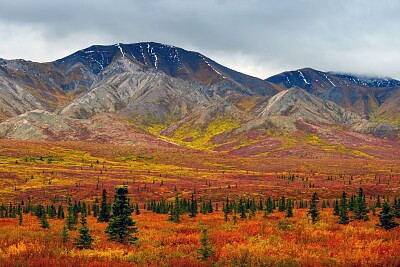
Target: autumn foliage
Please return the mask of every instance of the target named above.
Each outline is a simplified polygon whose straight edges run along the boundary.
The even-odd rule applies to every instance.
[[[310,160],[261,158],[240,158],[223,154],[177,150],[159,151],[146,148],[77,143],[1,142],[0,150],[0,266],[283,266],[399,266],[400,228],[398,226],[400,214],[400,162],[358,159],[339,159],[334,162],[320,159]],[[110,226],[116,221],[121,210],[129,217],[127,235],[122,240],[110,238]],[[115,188],[126,188],[127,194],[119,203]],[[98,220],[101,213],[107,218]]]

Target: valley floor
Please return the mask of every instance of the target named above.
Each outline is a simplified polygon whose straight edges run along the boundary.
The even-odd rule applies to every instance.
[[[320,158],[316,159],[251,157],[243,158],[216,152],[206,152],[179,147],[157,148],[76,142],[27,142],[4,140],[0,143],[0,204],[17,206],[21,202],[46,205],[63,205],[66,211],[67,195],[71,195],[72,199],[93,205],[101,196],[102,189],[106,189],[111,200],[115,185],[128,185],[130,201],[139,205],[141,213],[132,215],[138,229],[138,242],[134,247],[108,241],[104,230],[108,223],[99,223],[92,215],[88,215],[88,225],[94,240],[93,249],[79,250],[74,244],[74,239],[78,234],[77,230],[70,232],[70,242],[62,242],[63,219],[49,219],[50,229],[41,228],[40,220],[34,215],[24,214],[21,227],[18,218],[0,218],[0,266],[224,266],[400,266],[400,226],[388,231],[378,227],[380,208],[375,206],[378,198],[392,201],[400,195],[400,160],[384,160],[352,158]],[[264,211],[260,210],[241,219],[238,214],[230,213],[225,221],[222,209],[226,197],[237,202],[239,198],[265,201],[269,197],[278,202],[282,195],[294,202],[294,217],[285,219],[286,212],[275,210],[266,216]],[[173,204],[176,194],[182,199],[190,199],[193,193],[199,204],[212,201],[214,209],[212,213],[199,214],[194,219],[183,213],[178,224],[168,220],[169,214],[157,214],[143,207],[150,202],[164,200]],[[370,221],[352,221],[347,225],[341,225],[337,216],[333,215],[333,203],[345,190],[349,195],[356,195],[361,186],[364,190],[369,210]],[[315,191],[319,197],[320,222],[313,224],[307,216],[308,208],[299,208],[300,203],[309,201]],[[214,254],[206,260],[201,259],[199,250],[202,246],[201,237],[203,229],[208,229],[209,241]]]

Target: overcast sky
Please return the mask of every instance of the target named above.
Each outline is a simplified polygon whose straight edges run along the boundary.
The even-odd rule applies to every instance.
[[[0,0],[0,57],[8,59],[21,58],[34,61],[52,61],[94,44],[135,43],[145,41],[153,41],[177,46],[185,49],[197,51],[226,66],[257,77],[264,78],[283,71],[309,67],[325,71],[335,71],[394,77],[400,80],[400,0],[337,0],[333,1],[313,0],[158,0],[62,0]]]

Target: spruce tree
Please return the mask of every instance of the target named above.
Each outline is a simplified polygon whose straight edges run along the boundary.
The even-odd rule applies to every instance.
[[[50,226],[47,220],[47,216],[45,212],[42,212],[42,214],[40,218],[41,227],[47,229],[50,227]]]
[[[356,200],[354,208],[354,218],[357,220],[361,220],[368,221],[369,219],[368,215],[369,209],[368,211],[367,206],[365,196],[362,188],[359,188],[359,192],[357,197]]]
[[[67,201],[68,212],[66,220],[67,225],[68,229],[69,230],[73,230],[75,229],[78,222],[77,214],[74,210],[74,206],[72,204],[71,198],[69,195]]]
[[[136,215],[140,215],[140,212],[138,203],[136,203],[135,208],[135,213]]]
[[[63,206],[60,204],[58,208],[57,217],[59,219],[64,219],[65,216]]]
[[[378,195],[377,198],[376,205],[374,205],[378,208],[381,208],[381,204],[380,195]]]
[[[310,207],[308,213],[311,217],[312,222],[313,224],[320,220],[319,216],[319,212],[317,206],[318,199],[317,194],[315,191],[310,202]]]
[[[91,235],[90,232],[90,231],[87,225],[86,215],[86,211],[83,209],[82,208],[81,215],[81,227],[79,230],[79,236],[76,238],[75,243],[76,247],[80,249],[93,249],[92,244],[94,240]]]
[[[266,204],[266,212],[268,213],[272,213],[274,209],[274,204],[272,199],[270,198],[272,197],[268,197]]]
[[[128,188],[125,186],[115,188],[114,202],[112,208],[112,215],[105,231],[108,235],[110,240],[115,241],[122,243],[126,243],[129,242],[134,244],[138,238],[131,235],[137,232],[136,224],[133,220],[131,216],[133,210],[129,203],[128,192]]]
[[[63,224],[65,225],[63,226],[61,236],[62,234],[62,241],[63,243],[67,243],[69,241],[70,235],[69,237],[69,232],[67,224]]]
[[[50,218],[55,218],[57,216],[57,212],[55,207],[53,203],[49,208],[49,213],[48,211],[49,217]]]
[[[194,218],[192,217],[196,217],[198,212],[198,208],[196,199],[195,199],[193,194],[192,193],[190,204],[189,217]]]
[[[108,222],[110,218],[110,206],[107,202],[107,193],[106,189],[103,189],[102,194],[102,198],[100,206],[100,210],[98,220],[100,222]]]
[[[95,203],[92,207],[93,211],[93,217],[97,218],[99,213],[99,206],[96,204]]]
[[[202,260],[205,261],[210,257],[215,254],[215,251],[213,249],[211,244],[209,243],[208,238],[207,229],[203,229],[201,238],[200,239],[202,246],[199,250],[198,248],[198,252],[200,255]]]
[[[340,213],[339,201],[337,200],[335,200],[334,203],[334,213],[332,214],[336,215],[339,215]]]
[[[385,201],[382,206],[382,209],[379,215],[378,214],[380,223],[379,226],[387,230],[389,230],[398,226],[399,224],[398,222],[394,221],[395,216],[388,202],[386,201]]]
[[[180,196],[176,195],[175,200],[175,204],[173,205],[171,205],[170,215],[168,219],[169,220],[173,222],[178,223],[180,222],[180,216],[181,212],[180,205],[179,197]]]
[[[211,199],[210,199],[207,205],[206,211],[209,213],[212,213],[213,212],[213,208]]]
[[[293,203],[289,198],[289,200],[287,204],[287,209],[285,217],[289,218],[293,217]]]
[[[245,219],[247,218],[246,213],[246,209],[243,203],[242,199],[240,199],[239,202],[239,207],[240,217],[241,219]]]
[[[279,204],[278,211],[281,212],[285,210],[286,210],[285,200],[285,196],[283,195],[282,194],[281,200]]]
[[[348,224],[349,222],[348,210],[348,206],[346,197],[348,196],[346,194],[343,190],[342,196],[340,200],[340,208],[339,217],[340,219],[339,224]]]
[[[39,206],[38,204],[35,211],[35,215],[40,219],[41,218],[43,213],[45,213],[45,209],[44,209],[43,205],[39,204]]]
[[[21,214],[23,214],[22,210],[19,214],[19,226],[22,226],[23,219],[23,215]]]

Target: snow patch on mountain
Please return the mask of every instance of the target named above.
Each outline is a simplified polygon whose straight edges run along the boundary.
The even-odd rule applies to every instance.
[[[121,53],[123,58],[125,57],[125,55],[121,46],[119,42],[118,44],[115,45],[119,48],[119,49]]]
[[[309,84],[307,80],[305,79],[304,74],[300,71],[298,71],[299,75],[302,77],[303,81],[307,84]]]

